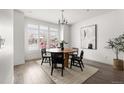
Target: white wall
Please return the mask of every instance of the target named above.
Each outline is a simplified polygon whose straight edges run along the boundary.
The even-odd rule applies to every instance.
[[[12,10],[0,9],[0,35],[3,36],[1,37],[5,39],[5,46],[1,49],[0,50],[0,83],[13,83],[13,12]]]
[[[70,47],[70,25],[66,25],[65,27],[64,34],[64,40],[69,44],[64,44],[65,47]]]
[[[105,63],[110,64],[112,64],[112,60],[115,56],[112,50],[110,49],[106,49],[105,47],[107,44],[108,39],[115,37],[123,33],[124,33],[124,10],[117,10],[119,11],[114,11],[107,14],[101,15],[102,16],[97,16],[93,18],[83,21],[83,20],[80,22],[73,25],[72,24],[71,31],[71,46],[80,48],[80,28],[83,26],[95,24],[97,24],[97,50],[84,49],[84,58],[92,60],[94,60]],[[121,54],[120,57],[121,58],[123,59],[124,55]]]
[[[24,37],[25,39],[24,34],[24,14],[23,13],[16,10],[14,10],[14,65],[24,64],[25,63],[24,56],[25,56],[24,51]]]

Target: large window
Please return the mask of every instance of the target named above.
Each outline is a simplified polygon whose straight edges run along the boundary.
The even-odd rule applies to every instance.
[[[52,28],[50,28],[49,33],[49,48],[56,48],[58,45],[59,40],[59,36],[58,29]]]
[[[42,26],[40,26],[39,29],[39,46],[42,50],[42,48],[47,48],[48,44],[47,42],[48,40],[48,34],[47,36],[48,32],[48,27]]]
[[[58,28],[48,27],[49,26],[38,25],[28,24],[27,28],[28,32],[28,49],[31,50],[38,50],[40,47],[40,49],[45,48],[54,48],[58,46],[59,39],[59,35]]]
[[[28,49],[30,50],[34,50],[38,49],[38,25],[36,25],[28,24],[28,30],[27,28],[28,32]]]

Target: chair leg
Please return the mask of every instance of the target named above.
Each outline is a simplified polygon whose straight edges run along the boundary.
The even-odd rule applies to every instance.
[[[53,65],[55,64],[52,64],[51,73],[52,76],[53,72],[53,67],[54,69]]]
[[[81,59],[81,63],[84,69],[84,65],[82,60]]]
[[[74,60],[72,60],[72,65],[74,65]]]
[[[72,64],[73,60],[71,58],[70,68],[72,68]]]
[[[45,58],[45,62],[47,62],[47,58]]]
[[[42,58],[41,66],[43,64],[44,58]]]
[[[79,65],[81,69],[81,71],[83,71],[80,61],[78,61]]]
[[[61,76],[63,76],[64,64],[62,64],[62,71]]]
[[[49,63],[51,67],[51,62],[49,57]]]

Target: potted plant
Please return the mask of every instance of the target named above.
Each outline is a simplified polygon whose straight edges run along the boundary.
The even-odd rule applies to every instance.
[[[64,50],[64,44],[69,44],[63,40],[60,42],[61,51],[62,50]]]
[[[123,70],[123,60],[119,59],[119,54],[120,52],[124,52],[124,34],[122,35],[121,35],[117,38],[110,39],[108,42],[109,47],[115,52],[116,57],[117,58],[113,59],[113,63],[114,63],[113,67],[118,70]]]

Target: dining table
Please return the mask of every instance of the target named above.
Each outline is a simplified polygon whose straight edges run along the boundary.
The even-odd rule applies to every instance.
[[[64,67],[68,67],[69,61],[69,54],[73,53],[74,52],[78,50],[71,48],[64,48],[62,51],[61,48],[50,48],[45,50],[47,51],[46,52],[52,53],[56,53],[60,52],[58,53],[63,52],[64,54]]]

